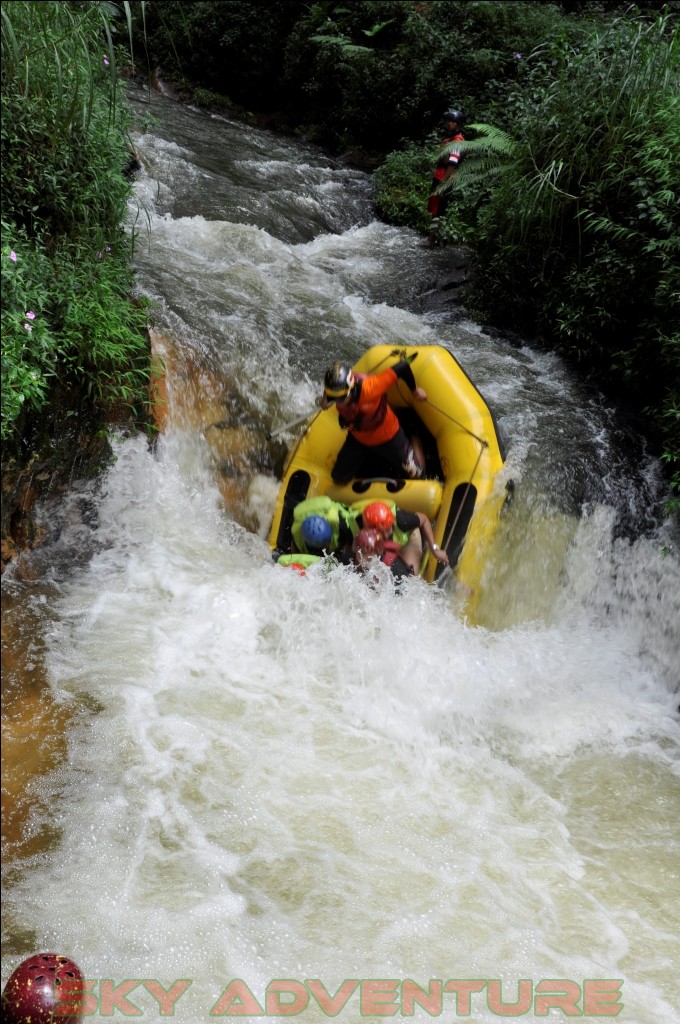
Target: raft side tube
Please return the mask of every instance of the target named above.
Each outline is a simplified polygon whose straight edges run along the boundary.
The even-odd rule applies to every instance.
[[[393,503],[400,509],[410,512],[422,512],[432,521],[436,520],[441,506],[442,498],[442,485],[438,481],[429,479],[392,481],[388,479],[382,478],[369,481],[356,480],[346,485],[332,485],[327,492],[331,498],[348,506],[359,500],[366,501],[370,500]],[[363,485],[369,483],[368,489]]]
[[[455,488],[441,541],[442,544],[448,540],[446,547],[450,568],[455,569],[461,554],[468,529],[474,512],[478,494],[477,490],[471,483],[460,484]],[[438,577],[445,566],[436,561],[434,577]],[[449,540],[450,531],[453,531]]]
[[[295,507],[307,497],[311,478],[309,474],[301,469],[292,473],[288,481],[283,503],[275,546],[279,551],[286,552],[290,551],[292,544],[292,533],[293,515]]]

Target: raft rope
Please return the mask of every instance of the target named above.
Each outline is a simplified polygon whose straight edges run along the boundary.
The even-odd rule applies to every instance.
[[[380,366],[389,359],[400,356],[404,359],[408,358],[405,349],[393,349],[392,351],[366,372],[370,374],[375,373]]]
[[[455,517],[443,545],[444,550],[448,552],[448,547],[456,529],[472,485],[473,480],[485,449],[489,447],[489,442],[478,435],[463,423],[445,410],[440,408],[428,398],[427,403],[436,411],[459,427],[480,444],[480,450]],[[375,373],[380,366],[389,359],[400,355],[403,359],[407,358],[406,349],[394,349],[367,372]],[[427,557],[422,560],[419,575],[423,575],[431,551],[427,551]],[[402,382],[399,378],[397,382],[397,388],[402,398],[408,403],[402,389]]]
[[[426,401],[432,408],[458,426],[476,440],[484,447],[488,447],[488,443],[485,439],[480,437],[467,427],[466,425],[446,411],[438,406],[428,398]],[[389,355],[384,358],[378,366],[388,358],[400,355],[403,359],[408,358],[406,354],[406,349],[394,349]],[[407,398],[401,388],[402,381],[398,379],[397,384],[398,391],[408,406]],[[375,372],[376,367],[369,372]]]
[[[476,434],[463,423],[444,410],[439,407],[428,398],[426,401],[435,410],[450,420],[457,425],[476,440],[483,448],[488,447],[488,441]]]
[[[480,444],[480,450],[476,461],[469,479],[455,518],[443,547],[447,550],[460,518],[476,472],[485,449],[489,447],[489,442],[475,433],[463,423],[438,406],[428,398],[427,403],[436,411],[458,426]],[[405,348],[401,349],[394,349],[367,372],[374,373],[385,362],[389,359],[399,356],[404,359],[408,358]],[[399,378],[397,382],[397,388],[402,398],[406,401],[406,397],[402,389],[402,382]],[[424,560],[421,572],[422,573],[426,560]]]

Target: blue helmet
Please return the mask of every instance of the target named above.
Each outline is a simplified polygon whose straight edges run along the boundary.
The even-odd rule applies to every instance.
[[[304,519],[301,525],[301,534],[307,548],[311,550],[321,550],[328,547],[332,538],[333,532],[329,523],[321,516],[315,514]]]

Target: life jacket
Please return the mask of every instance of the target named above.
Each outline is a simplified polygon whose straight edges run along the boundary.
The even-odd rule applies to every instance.
[[[444,179],[446,170],[451,166],[458,168],[462,158],[460,148],[454,148],[448,153],[438,159],[436,165],[433,176],[436,181],[440,182]],[[460,142],[464,141],[464,136],[460,131],[454,135],[443,139],[440,144],[440,148],[454,142]]]
[[[393,542],[397,544],[399,549],[407,544],[411,535],[397,527],[397,506],[392,501],[382,501],[391,511],[394,518],[394,523],[390,540],[386,542],[386,545]],[[350,510],[355,516],[355,521],[360,516],[368,505],[372,504],[377,500],[374,498],[357,500],[350,505]]]
[[[276,564],[285,567],[289,567],[301,570],[301,574],[304,574],[304,570],[310,566],[320,561],[324,561],[324,556],[313,555],[297,552],[295,553],[281,555],[277,560]]]
[[[357,399],[349,401],[343,405],[340,415],[340,421],[352,431],[366,432],[375,430],[383,423],[387,410],[387,399],[386,394],[382,394],[377,400],[372,401],[369,405],[361,402],[361,389],[357,388]],[[360,383],[366,378],[367,374],[355,374],[356,383]]]
[[[369,446],[374,446],[385,443],[393,438],[400,428],[399,420],[387,400],[387,391],[398,379],[397,375],[391,367],[379,373],[356,375],[356,383],[352,390],[350,398],[338,411],[340,424],[354,435],[359,442]]]
[[[393,564],[399,556],[400,551],[403,546],[394,540],[385,541],[384,552],[381,560],[389,567]]]
[[[334,501],[324,494],[300,502],[294,509],[291,531],[295,545],[299,552],[306,552],[307,550],[302,533],[302,523],[309,516],[318,515],[325,519],[331,527],[332,535],[329,545],[329,551],[336,551],[340,545],[340,525],[341,519],[349,529],[353,538],[358,531],[357,515],[341,503]]]

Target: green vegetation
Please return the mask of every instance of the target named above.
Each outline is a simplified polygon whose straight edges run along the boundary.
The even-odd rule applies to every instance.
[[[200,1],[189,4],[148,3],[145,26],[139,21],[140,39],[144,27],[150,63],[179,88],[190,82],[232,99],[238,107],[277,115],[275,121],[283,130],[300,131],[308,138],[336,153],[359,147],[379,161],[403,138],[421,142],[439,121],[442,112],[453,100],[480,121],[489,121],[492,102],[499,97],[501,84],[518,76],[513,51],[522,47],[525,52],[557,34],[579,32],[579,21],[566,19],[558,4],[519,0],[468,2],[433,0],[423,3],[398,0],[362,0],[358,2],[290,2],[263,6],[253,0]]]
[[[121,229],[128,192],[122,169],[126,163],[127,122],[116,79],[116,27],[137,32],[137,50],[168,80],[204,105],[232,104],[233,113],[302,135],[338,154],[360,152],[365,166],[376,167],[377,208],[383,219],[427,232],[426,202],[440,139],[442,112],[453,103],[468,115],[464,158],[439,237],[467,245],[473,254],[477,285],[467,298],[479,316],[555,348],[636,417],[670,469],[675,494],[680,500],[680,240],[677,140],[680,136],[678,3],[640,2],[635,9],[614,0],[537,3],[532,0],[296,2],[263,6],[253,0],[180,3],[8,2],[2,6],[3,310],[3,437],[21,437],[57,387],[80,388],[98,406],[137,402],[143,395],[147,362],[143,310],[131,303],[130,240]]]
[[[102,3],[33,3],[16,0],[2,5],[2,438],[15,453],[23,440],[39,436],[42,413],[65,403],[105,415],[113,408],[139,409],[147,397],[148,353],[145,304],[131,300],[134,282],[131,266],[132,239],[122,229],[130,187],[123,172],[129,160],[128,115],[121,97],[116,65],[118,49],[114,44],[114,5]]]
[[[376,189],[376,209],[380,217],[389,223],[416,228],[424,232],[428,231],[430,220],[426,207],[436,155],[434,148],[432,152],[414,142],[407,142],[401,150],[390,153],[376,170],[373,176]]]
[[[544,45],[523,59],[521,79],[504,100],[517,127],[518,142],[513,159],[504,165],[480,213],[472,244],[481,268],[476,295],[479,310],[491,317],[502,308],[507,325],[541,337],[609,393],[624,398],[625,405],[642,415],[645,432],[661,442],[672,473],[676,495],[680,493],[680,172],[676,155],[680,130],[680,36],[677,25],[666,14],[650,20],[623,18],[591,31],[576,46],[566,38]]]
[[[519,0],[456,2],[450,0],[289,3],[262,8],[249,0],[149,6],[149,54],[171,81],[187,81],[230,97],[239,106],[268,113],[267,123],[299,133],[337,153],[362,151],[365,164],[376,166],[377,210],[385,220],[426,232],[430,221],[425,209],[440,138],[442,112],[452,104],[468,113],[465,154],[439,234],[441,240],[466,244],[472,251],[477,284],[466,300],[486,322],[514,329],[559,352],[636,417],[670,469],[675,496],[680,500],[680,222],[680,179],[676,143],[680,136],[678,4],[595,2],[538,3]]]
[[[164,77],[182,92],[193,92],[196,85],[205,89],[211,106],[215,97],[228,97],[242,110],[273,110],[277,106],[284,59],[282,43],[308,5],[294,0],[267,5],[239,0],[220,0],[213,2],[194,1],[190,3],[148,3],[142,20],[141,9],[137,5],[138,53],[147,49],[152,67],[161,66]],[[200,103],[200,94],[191,97]]]
[[[465,157],[456,175],[454,188],[449,184],[448,189],[454,192],[455,202],[451,204],[443,218],[439,234],[439,241],[473,245],[478,233],[477,225],[478,214],[490,200],[495,182],[504,164],[515,152],[515,143],[507,133],[486,123],[466,126],[466,141],[458,144]],[[426,147],[409,141],[401,150],[390,153],[374,173],[377,212],[386,221],[428,232],[431,218],[427,212],[427,201],[432,185],[432,172],[439,154],[448,153],[449,147],[441,148],[437,140],[431,136]]]

